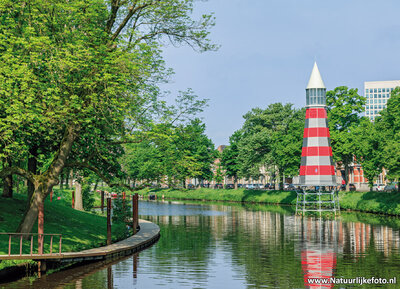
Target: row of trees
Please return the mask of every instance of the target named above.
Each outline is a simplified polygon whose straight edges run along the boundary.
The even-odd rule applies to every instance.
[[[67,174],[69,170],[89,170],[94,172],[111,186],[121,185],[121,181],[124,177],[118,159],[124,151],[123,144],[155,138],[153,131],[157,125],[181,121],[203,108],[204,102],[196,99],[190,91],[182,94],[176,106],[168,106],[161,98],[158,84],[167,80],[170,74],[160,55],[163,41],[177,46],[186,44],[201,52],[217,48],[208,39],[208,30],[214,23],[213,15],[204,15],[198,20],[192,20],[193,0],[87,0],[53,1],[43,0],[21,1],[4,0],[0,2],[0,156],[3,166],[0,177],[5,179],[6,187],[11,188],[13,175],[18,175],[29,181],[27,209],[17,231],[30,232],[38,214],[38,207],[58,183],[62,174]],[[5,196],[13,191],[5,189]],[[166,133],[159,131],[160,137]]]
[[[385,169],[389,180],[398,180],[400,176],[400,87],[394,90],[385,108],[375,122],[371,122],[368,118],[360,115],[364,109],[366,99],[358,94],[357,90],[342,86],[327,92],[327,106],[329,125],[333,150],[333,159],[344,167],[346,183],[348,183],[349,167],[351,163],[356,162],[361,164],[371,187],[375,178]],[[305,114],[305,109],[296,109],[290,104],[273,103],[264,109],[257,108],[253,109],[244,116],[245,121],[243,127],[237,131],[230,137],[229,144],[224,151],[222,157],[222,164],[228,177],[232,177],[236,185],[239,177],[259,179],[261,173],[260,168],[265,168],[273,178],[279,180],[281,185],[285,177],[298,175],[300,162]]]
[[[168,131],[167,137],[144,141],[136,144],[125,144],[126,154],[121,161],[123,168],[130,180],[136,183],[137,181],[150,183],[154,182],[161,183],[166,183],[170,186],[182,185],[185,188],[186,178],[196,178],[200,180],[209,180],[213,179],[212,165],[217,155],[213,142],[205,135],[205,126],[199,119],[195,119],[188,123],[176,126],[162,127],[164,131]]]

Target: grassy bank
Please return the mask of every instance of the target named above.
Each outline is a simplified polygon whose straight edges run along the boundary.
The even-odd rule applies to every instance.
[[[43,208],[45,208],[44,229],[45,233],[62,234],[62,252],[73,251],[78,251],[95,247],[101,246],[106,244],[106,217],[79,211],[72,209],[68,198],[59,200],[55,197],[51,203],[48,197]],[[15,232],[23,215],[26,204],[26,195],[14,195],[14,199],[0,198],[0,232]],[[113,224],[113,240],[116,241],[125,237],[125,229],[124,225]],[[0,254],[8,254],[8,235],[0,235]],[[19,253],[19,238],[12,241],[12,253]],[[23,253],[30,253],[30,240],[23,241]],[[7,261],[0,262],[0,269],[16,264],[21,262]],[[49,252],[50,237],[45,237],[44,253]],[[58,238],[54,238],[53,251],[58,251]],[[37,251],[37,238],[34,238],[34,251]],[[37,232],[37,222],[33,228],[32,233]]]
[[[145,198],[150,194],[155,194],[160,200],[163,196],[168,199],[194,200],[238,202],[261,203],[296,205],[296,192],[292,191],[265,191],[238,189],[239,190],[229,190],[221,189],[217,190],[204,188],[194,190],[156,189],[145,189],[137,192]],[[381,214],[400,215],[400,194],[396,192],[387,193],[385,192],[339,192],[340,205],[342,209],[346,209],[365,212],[377,213]]]

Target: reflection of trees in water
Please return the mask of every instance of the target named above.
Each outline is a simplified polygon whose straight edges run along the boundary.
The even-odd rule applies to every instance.
[[[207,268],[214,253],[213,249],[215,244],[215,241],[211,233],[211,218],[204,216],[151,216],[146,218],[160,225],[161,231],[161,237],[152,251],[147,253],[155,256],[153,258],[158,261],[152,264],[153,271],[165,276],[180,276],[180,280],[190,279],[191,280],[196,280],[201,283],[207,281]]]
[[[226,215],[213,216],[203,215],[179,216],[155,216],[146,218],[159,224],[162,229],[162,237],[152,254],[171,264],[171,268],[162,265],[154,270],[176,270],[175,264],[189,268],[196,267],[193,274],[199,274],[198,278],[206,282],[207,276],[206,269],[207,264],[213,258],[214,246],[218,242],[220,248],[232,255],[231,265],[238,277],[245,278],[249,288],[268,285],[272,287],[289,288],[295,287],[300,288],[304,287],[304,274],[317,268],[306,267],[302,262],[313,259],[314,262],[329,262],[328,267],[319,272],[328,276],[333,274],[337,277],[373,276],[392,278],[400,273],[394,260],[398,258],[399,240],[399,231],[390,227],[351,221],[344,221],[340,218],[333,220],[321,220],[310,218],[299,218],[289,214],[259,210],[255,211],[250,208],[243,208],[236,206],[211,205],[209,210],[227,211]],[[383,263],[391,269],[384,269]],[[354,213],[352,219],[357,220]]]

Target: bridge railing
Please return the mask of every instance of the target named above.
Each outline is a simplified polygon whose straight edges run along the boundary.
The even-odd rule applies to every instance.
[[[45,236],[50,236],[49,254],[53,254],[53,245],[54,237],[58,238],[58,254],[61,255],[62,249],[62,234],[49,234],[27,233],[0,233],[0,236],[8,235],[8,256],[16,255],[23,256],[23,248],[24,240],[30,240],[30,255],[34,254],[33,250],[34,246],[34,237],[37,236],[38,243],[37,250],[37,254],[40,255],[46,254],[43,249],[44,249],[44,240]],[[19,254],[12,254],[12,244],[13,238],[19,238]]]

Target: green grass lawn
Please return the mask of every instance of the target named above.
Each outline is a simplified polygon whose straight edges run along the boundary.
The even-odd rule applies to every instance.
[[[195,190],[183,189],[150,189],[148,188],[137,192],[146,198],[151,194],[156,194],[158,199],[162,199],[162,195],[168,199],[194,200],[238,202],[259,203],[279,204],[296,205],[296,191],[284,191],[266,190],[268,191],[239,189],[237,190],[215,189],[200,188]],[[400,193],[396,192],[339,192],[340,205],[342,209],[347,209],[366,212],[395,215],[400,215]]]
[[[77,211],[71,208],[70,199],[66,196],[62,196],[60,192],[56,192],[52,202],[47,198],[45,202],[44,233],[62,234],[62,252],[77,251],[105,245],[106,241],[106,217],[86,212]],[[0,232],[15,232],[23,215],[26,204],[26,196],[14,194],[14,199],[9,199],[0,197]],[[119,240],[125,237],[125,225],[113,224],[113,241]],[[8,235],[0,235],[0,254],[8,254]],[[20,238],[14,238],[12,244],[12,253],[19,253]],[[23,240],[23,253],[30,253],[30,239],[28,240]],[[6,261],[0,262],[0,269],[19,262]],[[50,237],[45,238],[44,252],[49,253]],[[53,242],[53,251],[58,252],[59,247],[58,238],[54,238]],[[37,238],[34,238],[34,252],[37,252]],[[37,233],[37,222],[33,228],[32,233]],[[61,196],[61,201],[57,200],[57,196]]]

